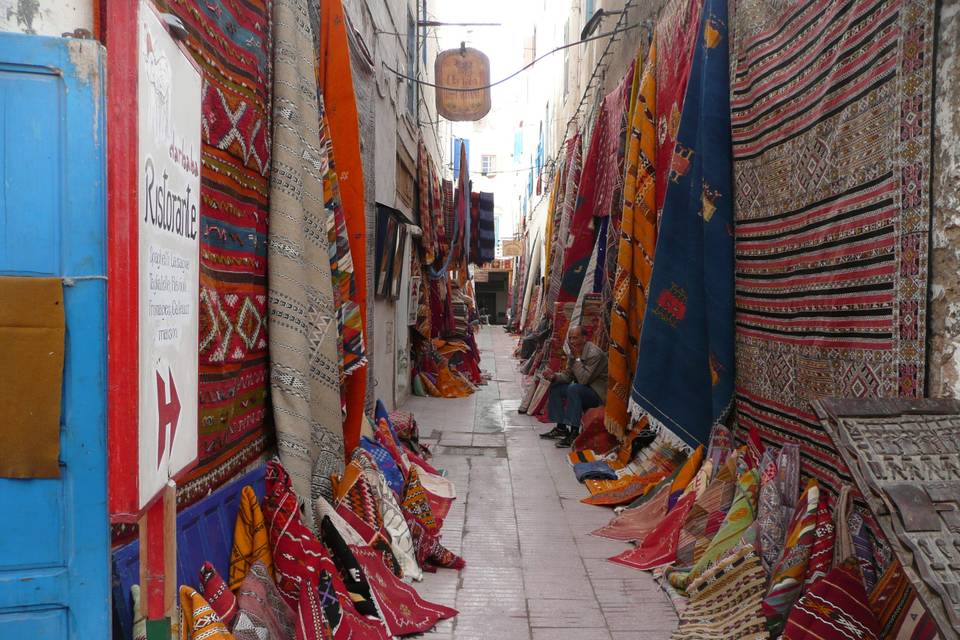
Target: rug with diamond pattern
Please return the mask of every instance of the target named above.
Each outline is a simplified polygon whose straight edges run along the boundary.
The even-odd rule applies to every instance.
[[[877,0],[778,2],[739,0],[736,4],[731,109],[736,200],[736,320],[737,406],[741,436],[754,427],[766,443],[799,442],[804,472],[832,491],[851,479],[830,440],[816,419],[809,402],[824,396],[883,397],[916,397],[924,394],[932,92],[933,1],[927,0]]]
[[[201,242],[200,310],[199,465],[180,486],[179,499],[181,506],[194,502],[242,470],[263,452],[273,431],[265,426],[267,389],[266,280],[266,246],[271,155],[269,110],[271,89],[270,0],[247,0],[239,4],[220,0],[166,0],[167,10],[181,18],[188,30],[187,47],[203,74],[200,214]]]

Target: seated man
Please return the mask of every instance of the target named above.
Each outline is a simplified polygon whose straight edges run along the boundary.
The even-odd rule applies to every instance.
[[[549,393],[548,406],[548,417],[558,425],[548,433],[540,434],[542,438],[557,439],[556,447],[569,447],[578,434],[583,414],[588,409],[600,406],[606,397],[607,375],[607,352],[592,342],[586,342],[582,329],[578,326],[572,326],[568,331],[565,349],[568,357],[566,369],[560,373],[547,375],[552,382]]]

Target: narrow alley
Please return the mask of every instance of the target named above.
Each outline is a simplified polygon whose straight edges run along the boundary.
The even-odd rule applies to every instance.
[[[564,450],[537,436],[550,426],[517,412],[521,394],[521,377],[513,354],[517,340],[497,326],[485,326],[477,335],[483,369],[492,379],[474,395],[455,399],[413,397],[402,407],[415,413],[423,438],[436,452],[431,462],[447,471],[459,495],[444,524],[443,543],[466,560],[466,568],[459,573],[444,571],[426,575],[419,591],[427,599],[457,607],[459,616],[441,623],[424,637],[462,640],[499,638],[513,640],[661,640],[669,637],[678,620],[670,601],[648,573],[607,562],[607,558],[628,549],[629,545],[593,536],[588,533],[609,522],[612,510],[579,502],[588,493],[575,478]]]
[[[960,0],[0,0],[0,506],[0,640],[866,640],[960,640]]]

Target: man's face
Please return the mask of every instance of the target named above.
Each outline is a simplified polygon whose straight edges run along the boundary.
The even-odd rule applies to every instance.
[[[582,331],[578,326],[569,330],[568,335],[568,341],[572,354],[576,357],[580,357],[582,353],[585,341]]]

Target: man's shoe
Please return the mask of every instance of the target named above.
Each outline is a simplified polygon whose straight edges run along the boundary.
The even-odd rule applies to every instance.
[[[571,447],[573,443],[577,436],[577,434],[569,432],[564,435],[564,437],[556,442],[555,445],[558,448],[567,448]]]
[[[539,437],[545,439],[554,439],[554,440],[562,438],[567,435],[567,431],[566,427],[560,425],[556,425],[553,429],[545,433],[539,434]]]

